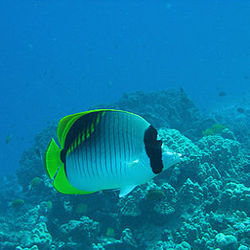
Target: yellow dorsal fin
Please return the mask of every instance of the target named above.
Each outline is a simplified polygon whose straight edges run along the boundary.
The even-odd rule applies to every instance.
[[[57,131],[57,134],[61,147],[64,148],[65,140],[68,133],[73,124],[81,117],[90,113],[98,112],[102,111],[104,113],[102,114],[103,116],[106,111],[115,111],[129,113],[135,115],[135,114],[128,112],[120,110],[108,109],[98,109],[94,110],[91,110],[78,113],[66,116],[60,120]],[[97,117],[97,122],[99,122],[100,116]],[[94,127],[94,124],[93,125]]]
[[[86,112],[76,113],[78,114],[69,115],[61,119],[58,126],[57,133],[58,138],[61,146],[63,149],[66,137],[66,136],[69,130],[75,122],[76,121],[82,116],[89,112],[87,110]]]

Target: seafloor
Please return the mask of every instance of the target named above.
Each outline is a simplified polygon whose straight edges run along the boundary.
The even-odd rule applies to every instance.
[[[244,250],[250,248],[250,184],[250,106],[246,105],[240,108],[233,105],[209,114],[201,114],[182,89],[147,93],[138,92],[124,95],[119,102],[111,105],[100,105],[100,107],[121,109],[131,111],[141,115],[159,129],[159,135],[170,150],[178,152],[184,155],[180,163],[166,171],[150,182],[137,188],[126,197],[119,199],[118,192],[108,191],[82,196],[60,194],[54,190],[50,181],[45,175],[40,153],[44,151],[51,137],[56,135],[56,121],[35,137],[33,147],[24,151],[20,163],[20,167],[17,171],[16,176],[4,177],[0,183],[1,188],[0,197],[0,249],[70,249],[74,250],[81,249],[150,249],[154,250],[167,249],[213,249],[232,250],[237,249]]]

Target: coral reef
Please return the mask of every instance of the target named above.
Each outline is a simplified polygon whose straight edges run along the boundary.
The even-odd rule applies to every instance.
[[[0,195],[0,249],[73,249],[144,249],[148,250],[173,249],[192,249],[196,250],[229,249],[245,250],[250,248],[250,172],[250,158],[248,145],[249,135],[239,133],[235,126],[236,120],[230,123],[231,115],[227,120],[224,113],[222,118],[218,117],[202,116],[183,90],[155,92],[146,94],[139,92],[124,95],[118,103],[105,106],[114,108],[125,109],[140,114],[157,126],[159,138],[167,149],[182,154],[181,161],[147,183],[137,187],[128,195],[122,198],[118,198],[118,191],[106,191],[84,196],[64,195],[56,192],[51,183],[44,173],[41,155],[50,139],[56,132],[56,123],[52,124],[38,135],[35,139],[34,146],[24,152],[20,164],[16,177],[4,177],[0,184],[2,191]],[[248,114],[244,113],[244,121],[248,119]]]
[[[250,148],[250,107],[249,109],[250,104],[249,101],[242,104],[240,108],[240,109],[244,111],[245,112],[239,112],[239,107],[239,102],[230,105],[226,105],[214,111],[209,114],[210,118],[214,120],[215,122],[224,124],[227,127],[231,130],[232,130],[237,139],[245,148],[248,152],[249,154]],[[248,97],[244,100],[249,100],[249,95]]]
[[[125,94],[120,98],[119,102],[109,105],[106,104],[97,106],[94,108],[112,108],[125,110],[133,112],[138,114],[142,116],[146,119],[156,127],[159,128],[161,127],[174,128],[178,130],[183,134],[193,139],[198,137],[202,135],[202,131],[211,126],[216,122],[212,119],[203,119],[198,109],[190,99],[182,88],[179,90],[169,90],[146,93],[139,91],[131,93]]]

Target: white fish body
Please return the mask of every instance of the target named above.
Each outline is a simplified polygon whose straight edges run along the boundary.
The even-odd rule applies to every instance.
[[[56,148],[55,142],[49,145],[46,155],[46,171],[51,178],[55,177],[54,186],[58,191],[65,193],[90,193],[102,190],[113,189],[120,189],[120,197],[126,195],[138,185],[143,184],[156,176],[155,172],[159,173],[162,169],[165,169],[179,160],[176,153],[169,153],[162,148],[162,155],[160,151],[161,145],[156,139],[157,135],[156,130],[145,120],[139,116],[128,112],[112,110],[97,110],[84,113],[82,116],[78,114],[67,117],[61,120],[58,133],[59,140],[63,146],[62,150]],[[57,170],[54,162],[62,162],[61,167]],[[159,163],[164,166],[154,171],[154,167]],[[54,163],[50,160],[54,154],[61,159],[53,159]],[[157,158],[154,154],[158,154]]]

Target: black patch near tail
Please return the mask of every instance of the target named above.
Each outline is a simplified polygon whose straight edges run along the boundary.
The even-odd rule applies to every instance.
[[[161,145],[162,147],[162,142],[161,140],[157,140],[157,130],[151,125],[145,130],[144,137],[144,141],[146,152],[147,154],[150,159],[150,163],[152,170],[155,174],[157,174],[161,172],[163,168],[162,156],[162,152]]]

